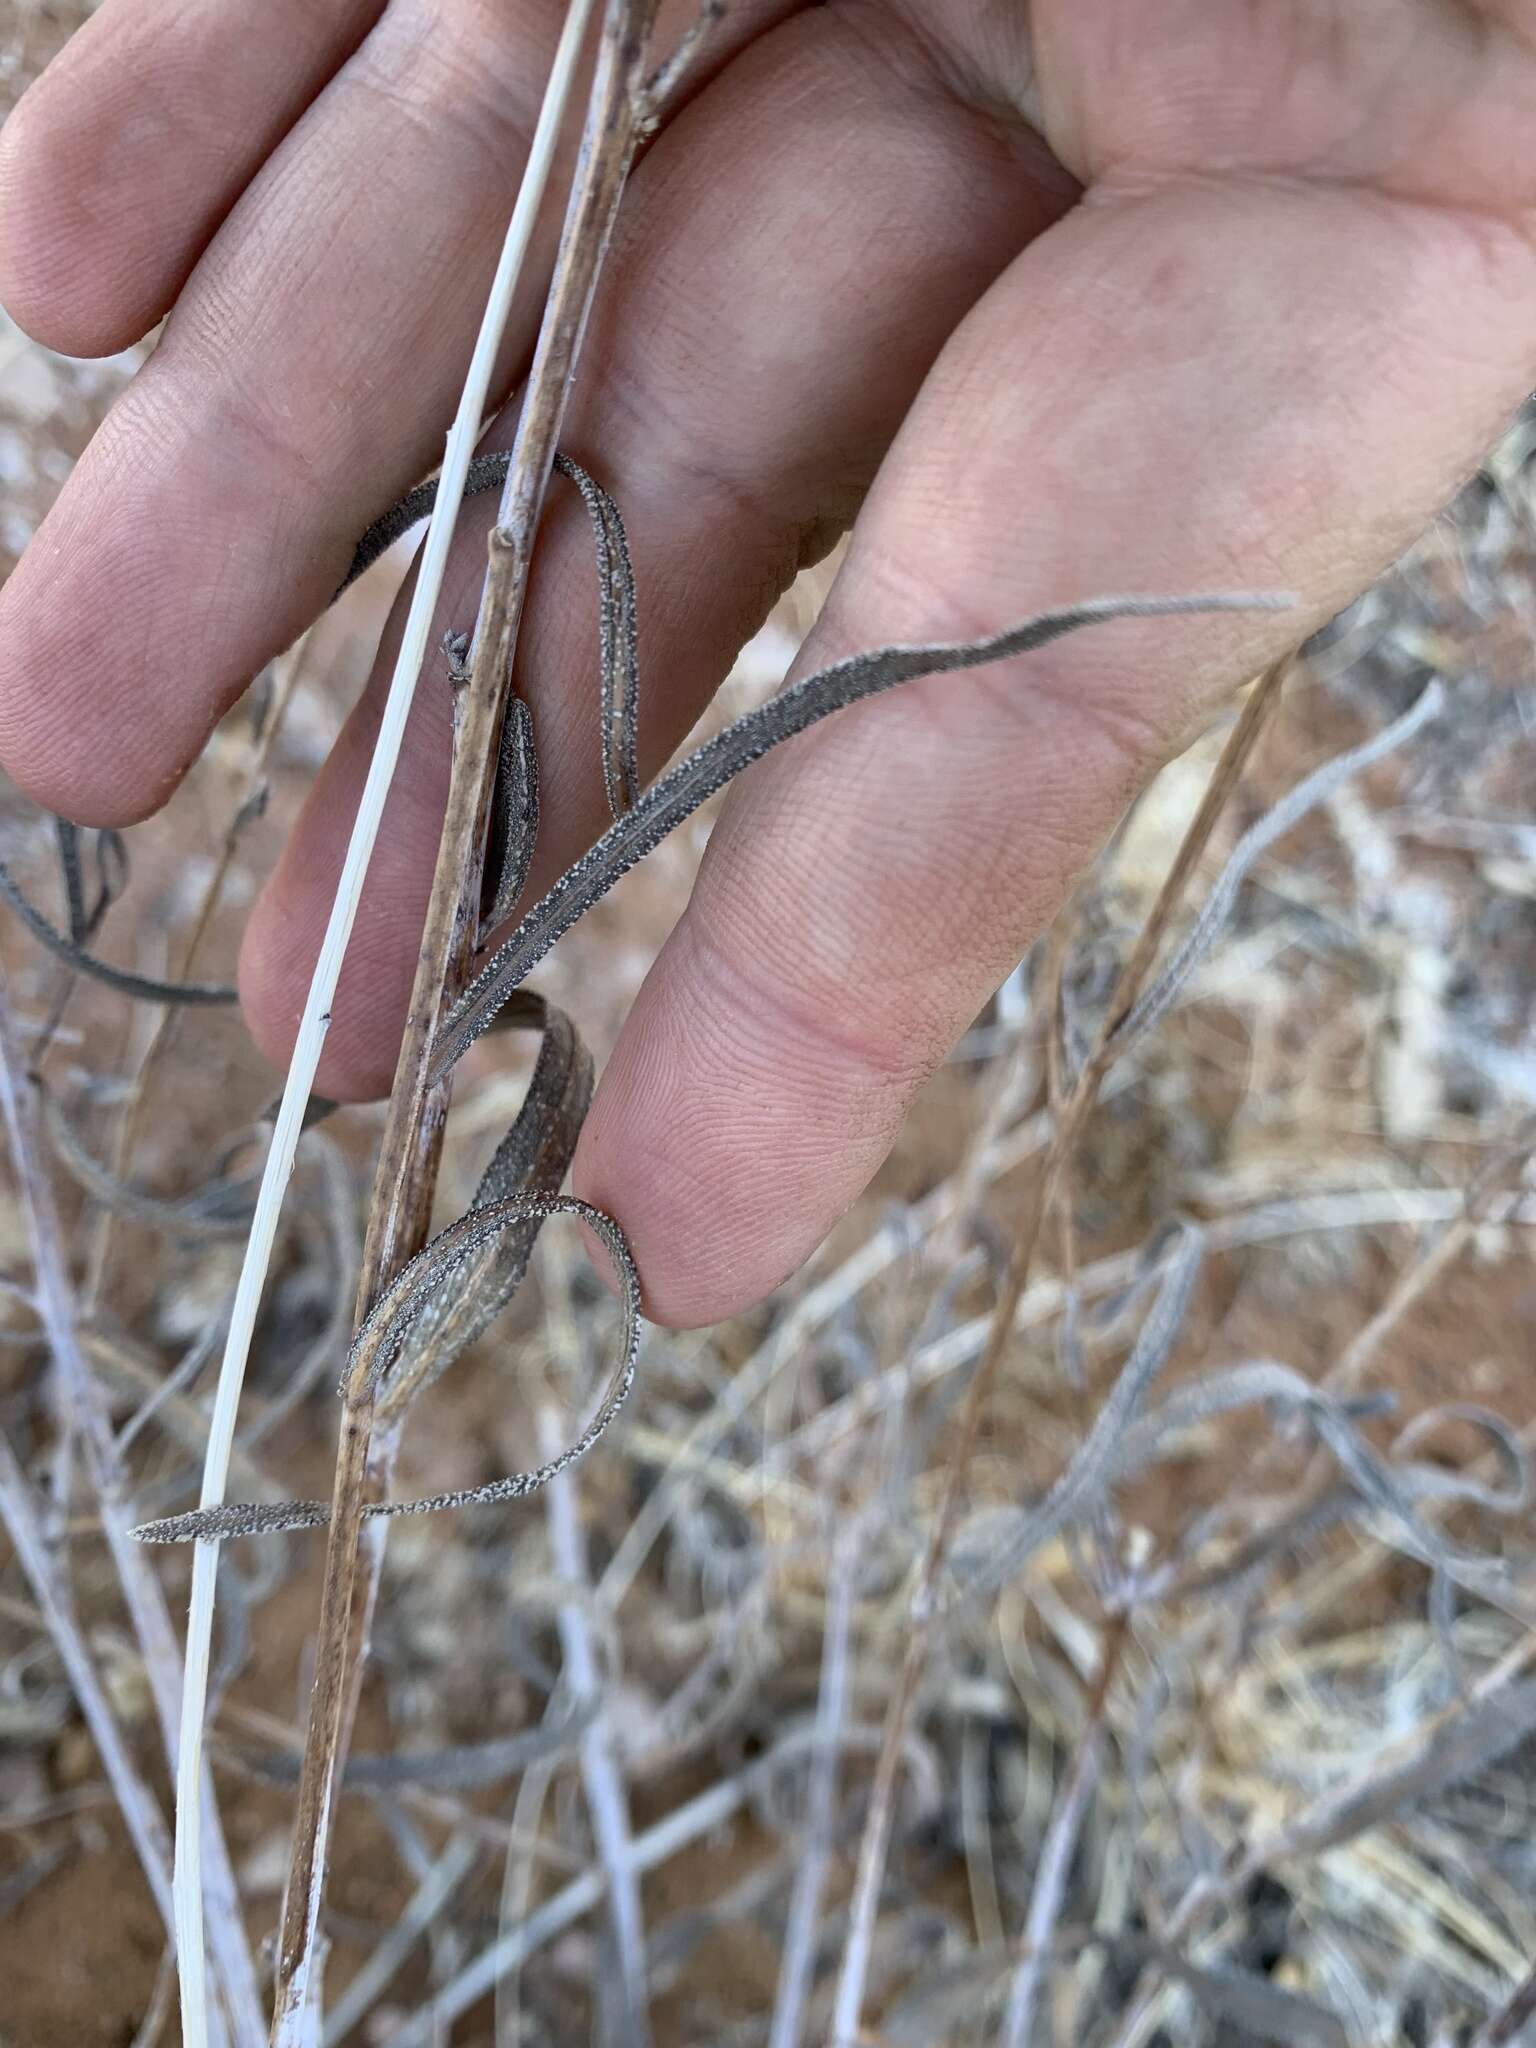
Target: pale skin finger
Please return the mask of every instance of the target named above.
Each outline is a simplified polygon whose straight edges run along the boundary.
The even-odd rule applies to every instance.
[[[356,46],[381,11],[382,0],[280,0],[265,9],[260,34],[237,0],[105,0],[13,110],[0,137],[0,296],[16,322],[53,350],[83,356],[109,353],[136,341],[165,314],[220,221],[278,142]]]
[[[378,507],[430,464],[450,409],[523,153],[527,94],[515,90],[520,60],[498,44],[495,87],[482,49],[483,107],[465,95],[466,52],[441,43],[422,61],[423,16],[393,7],[273,153],[195,268],[155,353],[100,429],[0,597],[0,759],[37,801],[86,823],[129,823],[159,808],[250,676],[288,643],[337,587],[354,540]],[[525,57],[531,81],[548,52],[536,49]],[[325,220],[346,222],[346,233],[314,231]]]
[[[741,56],[640,164],[590,336],[563,444],[617,496],[630,529],[641,599],[643,768],[652,772],[680,739],[801,559],[822,550],[851,515],[923,377],[954,325],[1030,233],[1057,216],[1075,189],[1031,137],[1001,148],[992,119],[932,90],[925,54],[892,35],[873,69],[867,39],[827,9],[787,23]],[[428,676],[333,1014],[321,1084],[330,1094],[378,1093],[391,1076],[444,798],[449,694],[440,666]],[[541,763],[543,826],[535,890],[585,847],[605,818],[598,740],[595,586],[588,523],[568,485],[555,484],[519,655],[518,685],[534,707]],[[295,1024],[369,749],[392,639],[247,931],[241,985],[258,1040],[281,1060]],[[483,572],[488,499],[467,508],[443,625],[468,626]],[[823,176],[808,183],[804,165],[820,154]]]
[[[1251,191],[1191,182],[1086,205],[1032,247],[964,323],[938,363],[876,483],[806,665],[880,642],[979,637],[1041,607],[1100,593],[1267,587],[1300,592],[1297,614],[1111,625],[1012,666],[919,684],[839,715],[747,772],[714,833],[691,905],[644,988],[599,1090],[575,1166],[577,1191],[627,1223],[653,1315],[676,1324],[708,1323],[751,1302],[792,1271],[871,1176],[926,1077],[1059,903],[1147,775],[1235,684],[1335,610],[1418,531],[1491,438],[1528,383],[1536,318],[1536,258],[1516,229],[1321,189]]]
[[[948,93],[964,73],[995,119],[1008,103],[1037,109],[1061,158],[1096,186],[1079,215],[1032,256],[1013,322],[967,322],[883,481],[824,630],[822,652],[889,638],[976,631],[1143,568],[1155,586],[1210,584],[1217,560],[1247,583],[1269,569],[1304,591],[1308,619],[1346,595],[1437,503],[1529,376],[1510,333],[1528,325],[1520,152],[1536,106],[1528,8],[1365,0],[1345,17],[1324,0],[1281,0],[1229,12],[1176,1],[1150,11],[1127,0],[1040,0],[1005,17],[957,6],[929,89]],[[706,1142],[674,1160],[684,1252],[650,1263],[656,1305],[676,1319],[749,1297],[797,1256],[883,1147],[892,1115],[953,1030],[1040,920],[1150,764],[1263,649],[1258,642],[1164,626],[1097,656],[1078,646],[1041,669],[1022,715],[1009,678],[970,684],[987,718],[961,731],[932,689],[903,710],[850,716],[867,754],[803,753],[838,766],[822,783],[763,768],[752,786],[781,792],[776,810],[743,793],[734,923],[726,830],[671,956],[673,995],[695,1012],[649,1039],[665,1085],[691,1077]],[[57,604],[41,642],[22,634],[9,697],[0,674],[0,748],[61,788],[135,785],[133,816],[163,795],[238,678],[233,670],[280,622],[238,546],[210,546],[173,488],[187,485],[225,543],[224,498],[308,605],[296,540],[344,552],[351,512],[325,461],[330,520],[297,529],[286,504],[260,529],[272,492],[241,499],[244,465],[202,476],[193,436],[135,497],[142,430],[94,472],[95,499],[128,527],[56,519],[34,564],[30,624]],[[865,856],[891,814],[917,820],[915,878],[952,890],[956,912],[932,933],[938,982],[887,927],[902,861],[875,862],[861,892],[831,887],[814,941],[855,969],[894,961],[889,992],[848,1000],[828,1047],[823,997],[838,992],[790,954],[808,938],[786,911],[797,871],[819,889],[844,845]],[[111,689],[123,672],[160,683],[162,620],[140,600],[145,569],[201,640],[187,663],[207,684],[174,701]],[[1016,725],[1028,728],[1021,870],[982,799]],[[635,1055],[659,1013],[649,995],[598,1112],[586,1162],[605,1172]],[[784,1083],[784,1132],[764,1138],[741,1107],[755,1067]],[[550,693],[554,758],[577,761],[579,701]],[[228,298],[264,317],[277,298],[257,263]],[[1181,242],[1160,204],[1230,206]],[[728,1193],[765,1161],[770,1227]],[[1019,879],[1016,925],[984,917],[991,880]],[[925,768],[976,747],[974,769],[912,775],[914,728]],[[256,477],[286,424],[257,410]],[[797,1101],[798,1066],[833,1072],[842,1053],[848,1071]],[[146,518],[171,543],[147,564],[137,538]],[[181,417],[165,405],[137,420],[163,436]],[[759,830],[784,903],[765,900]],[[1127,246],[1081,224],[1130,220]],[[689,447],[690,387],[676,412],[678,447]],[[886,17],[851,5],[847,15],[886,36]],[[361,455],[381,491],[393,456]],[[722,1277],[711,1297],[696,1276],[710,1259]],[[882,939],[875,962],[860,936],[864,922]],[[952,851],[954,808],[971,836]],[[719,1044],[684,1043],[717,1025]],[[667,499],[636,496],[659,519]]]
[[[440,456],[561,16],[559,0],[395,0],[267,157],[192,270],[154,355],[98,433],[0,598],[0,761],[36,801],[85,823],[126,824],[162,805],[248,679],[295,637],[333,594],[361,531]],[[557,220],[549,217],[508,330],[496,396],[503,395],[530,347]],[[12,198],[31,238],[47,215],[52,148],[11,151]],[[783,0],[745,0],[740,33],[752,34]],[[691,17],[692,0],[677,0],[669,13]]]

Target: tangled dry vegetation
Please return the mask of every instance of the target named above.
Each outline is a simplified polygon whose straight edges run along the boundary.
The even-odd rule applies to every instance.
[[[925,1094],[891,1163],[801,1276],[751,1316],[701,1335],[645,1334],[636,1397],[589,1456],[534,1499],[398,1524],[391,1538],[326,1906],[328,2043],[1011,2044],[1488,2048],[1525,2039],[1536,2004],[1536,1618],[1530,1483],[1535,972],[1536,425],[1520,424],[1443,524],[1284,679],[1169,768]],[[175,2039],[164,1814],[189,1555],[126,1544],[128,1526],[193,1505],[210,1390],[273,1083],[227,1012],[147,1008],[71,971],[6,914],[0,1088],[9,1129],[0,1246],[0,2041],[136,2046]],[[397,550],[230,717],[170,810],[129,840],[84,834],[76,861],[19,797],[0,798],[0,861],[47,916],[127,973],[180,980],[225,973],[241,916],[361,674],[401,562]],[[319,1539],[293,1533],[223,1546],[210,1739],[226,1849],[206,1848],[214,1958],[263,1980],[286,1862],[320,1571]],[[378,1111],[346,1110],[308,1133],[240,1417],[235,1490],[261,1502],[325,1495]],[[536,1463],[589,1411],[615,1340],[616,1309],[560,1222],[542,1234],[530,1286],[424,1402],[403,1449],[407,1490],[426,1495]],[[637,868],[540,969],[539,985],[604,1053],[689,882],[708,811]],[[16,553],[131,363],[65,364],[6,332],[0,339],[5,548]],[[910,1613],[996,1304],[1050,1161],[1051,1191],[915,1662]],[[467,1056],[437,1208],[461,1216],[532,1065],[502,1044]],[[1123,971],[1197,819],[1211,826],[1141,1007],[1096,1060]],[[812,614],[824,573],[798,587],[738,664],[715,723],[771,693]],[[878,1764],[893,1691],[913,1686],[893,1779]],[[874,1826],[889,1842],[862,1912],[857,1875]]]

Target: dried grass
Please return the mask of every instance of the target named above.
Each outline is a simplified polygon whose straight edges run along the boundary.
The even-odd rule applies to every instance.
[[[397,1525],[377,1611],[362,1734],[339,1800],[326,2041],[750,2043],[785,2048],[829,2038],[857,1917],[856,1870],[913,1605],[947,1498],[954,1519],[895,1757],[857,1976],[858,2039],[898,2044],[1512,2043],[1530,2023],[1536,1931],[1536,1645],[1528,1465],[1536,1424],[1527,1355],[1536,830],[1529,817],[1536,429],[1522,424],[1427,545],[1309,652],[1211,828],[1169,933],[1172,965],[1120,1019],[1113,994],[1163,895],[1227,733],[1166,774],[927,1096],[891,1165],[800,1278],[752,1316],[700,1336],[641,1338],[639,1404],[617,1418],[568,1491]],[[0,1206],[0,1732],[0,1945],[18,2038],[166,2039],[169,1975],[132,1910],[169,1910],[163,1774],[185,1558],[126,1544],[129,1521],[188,1509],[233,1272],[220,1230],[244,1201],[268,1079],[211,1011],[144,1036],[114,989],[73,979],[16,925],[1,934],[13,1020],[11,1178]],[[384,568],[349,592],[275,728],[233,716],[169,818],[134,834],[132,870],[87,937],[93,955],[153,983],[216,970],[333,714],[317,679],[378,617]],[[318,1554],[298,1533],[225,1547],[209,1746],[235,1851],[215,1961],[214,2028],[254,2041],[251,1964],[276,1907],[259,1862],[287,1834]],[[342,1366],[374,1114],[350,1110],[306,1137],[235,1447],[238,1477],[274,1525],[325,1478],[328,1386]],[[479,1331],[404,1443],[412,1492],[463,1498],[595,1405],[590,1360],[612,1354],[614,1308],[560,1236],[537,1251],[529,1294]],[[605,1048],[687,882],[709,813],[639,867],[541,969],[541,986]],[[12,799],[0,813],[4,868],[77,953],[111,849],[72,849]],[[486,1145],[518,1102],[527,1065],[500,1043],[470,1053],[441,1191],[445,1214],[472,1212]],[[58,419],[15,422],[15,518],[49,489],[49,433],[69,451],[106,386],[45,360]],[[1054,1156],[1058,1193],[1011,1300],[964,1481],[950,1474],[1015,1235]],[[742,661],[729,709],[764,698],[804,625],[803,590]],[[1114,1046],[1067,1153],[1057,1135],[1097,1043]],[[28,1957],[50,1943],[83,1973],[40,1981]],[[1430,669],[1454,692],[1455,716],[1425,722]],[[615,704],[629,686],[619,610],[611,618]],[[181,1120],[145,1112],[172,1085]]]

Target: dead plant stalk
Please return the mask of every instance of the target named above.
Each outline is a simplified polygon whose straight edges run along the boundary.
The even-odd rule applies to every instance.
[[[9,1006],[0,990],[0,1113],[28,1226],[39,1316],[51,1353],[60,1404],[76,1420],[85,1449],[85,1464],[99,1504],[101,1526],[143,1663],[168,1759],[176,1757],[181,1669],[170,1612],[156,1574],[128,1533],[135,1520],[127,1476],[100,1387],[84,1356],[61,1223],[47,1172],[35,1090],[25,1076]],[[240,1916],[235,1878],[215,1809],[210,1775],[201,1765],[190,1794],[208,1836],[209,1937],[226,2017],[236,2048],[250,2048],[259,2039],[261,2015],[253,1960]],[[110,1709],[95,1712],[93,1667],[82,1643],[81,1656],[68,1666],[82,1706],[122,1804],[125,1817],[140,1853],[153,1845],[139,1812],[142,1803],[130,1777],[115,1767],[128,1753],[115,1743]],[[67,1656],[73,1619],[64,1562],[41,1546],[27,1567],[40,1601],[53,1604],[49,1622]],[[8,1498],[25,1509],[29,1491],[7,1452]],[[25,1516],[11,1519],[13,1538],[25,1560],[28,1556]],[[220,2022],[216,2040],[229,2037]]]
[[[615,215],[646,114],[643,61],[655,0],[609,0],[577,171],[498,517],[489,541],[489,566],[465,682],[457,706],[448,801],[412,994],[376,1171],[358,1295],[358,1322],[426,1241],[450,1083],[428,1084],[429,1055],[446,1005],[465,983],[479,934],[484,854],[512,663],[538,523],[572,376]],[[366,1375],[355,1374],[345,1388],[318,1630],[316,1668],[279,1946],[272,2040],[274,2045],[298,2043],[317,1980],[318,1927],[334,1795],[347,1744],[382,1554],[383,1524],[370,1532],[363,1588],[358,1586],[363,1509],[384,1494],[393,1460],[393,1433],[373,1443],[373,1391]]]
[[[1091,1051],[1064,1096],[1047,1155],[1029,1193],[948,1464],[939,1510],[919,1574],[906,1650],[887,1713],[855,1875],[849,1933],[837,1989],[832,2036],[836,2048],[854,2048],[861,2037],[861,2010],[906,1735],[939,1609],[939,1584],[983,1418],[1012,1335],[1017,1309],[1031,1275],[1043,1227],[1065,1167],[1077,1146],[1115,1052],[1116,1032],[1133,1007],[1188,882],[1253,751],[1279,701],[1288,661],[1270,667],[1251,690],[1157,899],[1120,974]]]

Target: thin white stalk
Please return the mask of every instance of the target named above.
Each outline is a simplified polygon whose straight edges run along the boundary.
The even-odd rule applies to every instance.
[[[606,1891],[606,1872],[595,1864],[507,1931],[433,1994],[427,2003],[403,2021],[391,2040],[391,2048],[428,2048],[453,2021],[492,1990],[497,1981],[600,1903]],[[636,1837],[632,1845],[632,1869],[642,1875],[661,1866],[682,1849],[722,1828],[741,1809],[764,1774],[755,1764],[737,1776],[713,1785]]]
[[[577,70],[593,0],[571,0],[532,144],[455,420],[446,444],[441,481],[365,787],[300,1024],[265,1165],[235,1299],[213,1408],[200,1502],[205,1508],[224,1502],[240,1392],[282,1206],[329,1022],[338,981],[436,610],[457,512],[487,403],[496,357],[553,164],[560,128]],[[200,1540],[194,1556],[176,1784],[175,1903],[183,2037],[187,2048],[206,2048],[207,2024],[198,1789],[201,1770],[217,1563],[217,1542]]]
[[[812,1990],[824,1893],[835,1844],[835,1798],[850,1680],[849,1647],[858,1552],[864,1532],[856,1520],[835,1547],[828,1586],[822,1662],[815,1725],[815,1747],[807,1796],[807,1834],[790,1901],[768,2048],[801,2048],[805,2016]]]
[[[33,1255],[37,1312],[49,1346],[65,1408],[83,1444],[100,1511],[101,1523],[150,1688],[168,1761],[176,1755],[183,1672],[169,1609],[148,1557],[130,1538],[134,1515],[127,1478],[113,1439],[109,1416],[78,1339],[78,1306],[64,1252],[64,1239],[45,1165],[35,1097],[23,1079],[12,1016],[0,991],[0,1109]],[[255,1968],[239,1912],[235,1880],[213,1805],[211,1775],[204,1769],[202,1790],[210,1853],[208,1882],[211,1947],[235,2048],[261,2048],[264,2030]],[[172,1891],[165,1895],[174,1919]]]
[[[0,1434],[0,1525],[6,1530],[90,1732],[154,1899],[169,1924],[171,1913],[169,1845],[162,1816],[122,1736],[80,1629],[57,1555],[51,1551],[34,1507],[33,1493],[7,1439]]]
[[[453,1836],[441,1856],[432,1863],[395,1926],[380,1943],[351,1982],[322,2029],[322,2048],[335,2048],[368,2017],[416,1945],[429,1931],[481,1854],[483,1845],[467,1832]]]
[[[1035,2014],[1044,1983],[1051,1940],[1059,1918],[1072,1859],[1098,1773],[1104,1742],[1103,1727],[1096,1723],[1085,1731],[1050,1821],[1040,1855],[1024,1932],[1022,1957],[1014,1976],[999,2041],[1000,2048],[1028,2048],[1034,2037]]]
[[[580,1747],[582,1778],[598,1852],[606,1880],[608,1906],[618,1964],[619,2017],[596,2031],[623,2041],[627,2048],[650,2048],[644,1924],[630,1826],[628,1798],[609,1713],[605,1707],[583,1734]],[[568,1584],[589,1587],[586,1550],[572,1475],[569,1470],[557,1474],[546,1490],[547,1521],[552,1565]],[[586,1611],[573,1601],[560,1607],[558,1622],[567,1684],[576,1700],[590,1698],[602,1688]],[[541,1457],[555,1457],[562,1443],[559,1420],[552,1408],[543,1407],[538,1418]],[[599,2014],[607,2013],[606,2002],[600,1999]]]

